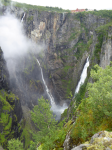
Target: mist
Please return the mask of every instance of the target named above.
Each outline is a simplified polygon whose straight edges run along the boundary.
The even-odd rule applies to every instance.
[[[30,53],[37,54],[42,50],[40,49],[44,49],[45,46],[41,44],[41,45],[34,43],[30,38],[29,40],[25,34],[22,21],[18,19],[13,15],[8,12],[7,11],[9,10],[6,10],[5,14],[4,16],[0,16],[0,47],[2,48],[4,55],[5,61],[6,59],[8,69],[10,76],[10,78],[13,78],[15,75],[17,71],[24,69],[24,66],[21,61],[22,58],[27,57],[27,55]]]
[[[34,53],[34,50],[36,54],[38,52],[42,49],[41,48],[39,45],[37,46],[29,39],[26,37],[23,29],[23,25],[15,16],[8,14],[4,15],[6,16],[1,16],[0,19],[0,45],[4,53],[4,56],[6,60],[9,58],[15,58],[20,57],[26,55],[27,52],[32,50]],[[35,49],[34,47],[35,45]]]
[[[61,115],[64,111],[64,110],[68,108],[67,104],[65,103],[64,102],[63,106],[55,105],[57,104],[52,105],[51,109],[56,116],[56,118],[55,116],[56,120],[60,120],[61,116]]]

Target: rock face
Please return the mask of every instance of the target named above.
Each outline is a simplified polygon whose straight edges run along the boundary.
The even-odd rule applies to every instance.
[[[111,150],[112,148],[112,132],[102,131],[99,132],[92,136],[91,140],[89,141],[91,142],[86,142],[86,144],[82,144],[72,149],[73,150],[98,150],[96,149],[101,150]]]
[[[4,60],[3,53],[0,47],[0,117],[0,143],[5,149],[7,146],[7,140],[14,137],[19,137],[21,130],[21,128],[19,132],[19,127],[18,123],[19,123],[22,117],[22,110],[21,105],[19,100],[11,91],[9,81],[9,74],[6,65],[6,61]]]
[[[104,68],[111,63],[109,62],[112,61],[112,27],[109,27],[108,32],[107,30],[108,34],[107,32],[108,35],[106,39],[104,36],[103,43],[101,49],[100,62],[100,66]]]
[[[46,49],[43,50],[44,55],[42,59],[44,62],[43,66],[46,68],[45,73],[47,76],[48,85],[51,87],[51,90],[57,102],[61,104],[68,99],[71,90],[74,95],[75,88],[80,78],[81,72],[85,63],[87,57],[90,55],[90,59],[93,55],[94,50],[97,42],[97,36],[95,32],[95,29],[102,25],[106,24],[110,20],[108,19],[103,18],[90,14],[88,14],[82,17],[78,18],[76,14],[69,14],[67,13],[61,14],[49,12],[29,11],[26,15],[25,19],[24,20],[24,24],[26,31],[27,36],[37,43],[41,43],[46,45]]]
[[[23,105],[27,105],[30,109],[34,108],[32,107],[37,104],[37,99],[41,97],[43,94],[44,98],[47,98],[46,91],[45,93],[44,87],[42,81],[40,69],[36,60],[32,55],[28,54],[28,55],[22,58],[20,62],[19,60],[15,67],[13,74],[11,72],[10,79],[11,90],[20,98],[22,106]],[[14,62],[15,64],[15,59]],[[20,69],[15,69],[18,68]]]
[[[63,144],[64,150],[66,150],[70,149],[70,132],[68,132],[66,136],[66,138]]]

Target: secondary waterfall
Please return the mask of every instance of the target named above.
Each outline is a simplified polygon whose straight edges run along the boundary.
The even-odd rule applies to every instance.
[[[63,21],[65,17],[65,13],[63,13]]]
[[[88,57],[84,66],[83,70],[81,74],[80,79],[76,88],[74,96],[75,98],[75,94],[79,92],[80,87],[84,82],[87,76],[87,69],[89,65],[89,57]]]
[[[43,72],[41,67],[40,64],[39,60],[37,58],[37,61],[39,65],[41,71],[42,79],[43,82],[48,96],[50,99],[50,100],[52,106],[55,102],[54,101],[54,99],[47,86],[43,76]]]
[[[22,24],[25,16],[25,12],[21,20]]]
[[[67,104],[65,103],[64,102],[63,106],[56,105],[53,97],[47,86],[47,85],[44,79],[43,72],[39,61],[37,58],[37,61],[39,65],[41,72],[42,80],[44,84],[46,91],[51,103],[51,109],[56,116],[56,120],[59,120],[61,115],[64,111],[64,110],[68,108]]]

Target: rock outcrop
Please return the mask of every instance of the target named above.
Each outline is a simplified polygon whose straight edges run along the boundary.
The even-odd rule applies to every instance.
[[[104,68],[108,65],[110,65],[110,63],[112,60],[112,27],[109,27],[107,33],[107,38],[106,35],[103,39],[103,41],[101,49],[100,61],[100,65],[103,69]]]
[[[102,131],[99,132],[92,136],[91,140],[89,141],[91,142],[87,142],[84,144],[82,144],[72,149],[73,150],[98,150],[96,149],[101,150],[111,150],[112,148],[112,132]]]

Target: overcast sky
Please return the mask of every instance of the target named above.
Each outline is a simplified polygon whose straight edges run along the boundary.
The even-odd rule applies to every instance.
[[[76,8],[83,9],[83,8],[94,9],[100,10],[101,9],[112,9],[112,0],[14,0],[12,1],[16,1],[18,2],[30,4],[42,6],[48,6],[57,7],[65,9],[75,10]]]

